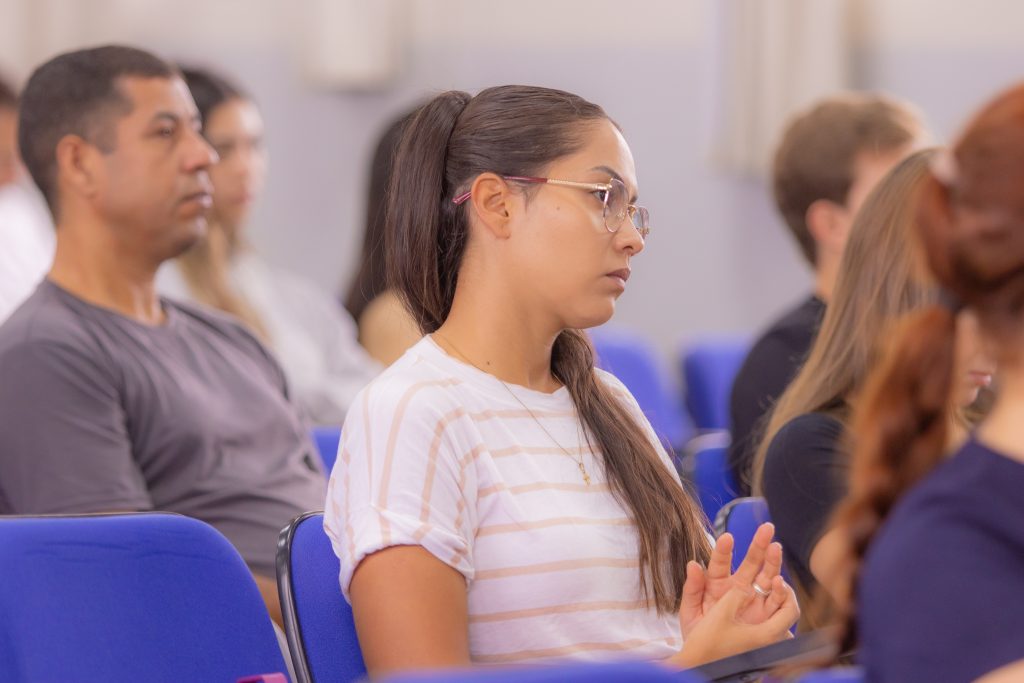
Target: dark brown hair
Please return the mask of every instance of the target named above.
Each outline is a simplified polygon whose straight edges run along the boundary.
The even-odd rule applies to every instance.
[[[113,126],[116,119],[130,113],[132,104],[118,86],[119,79],[128,77],[151,78],[172,78],[178,73],[173,65],[146,51],[124,46],[105,46],[66,53],[53,58],[36,69],[28,80],[20,99],[18,136],[20,152],[25,165],[55,215],[57,211],[56,182],[56,149],[60,139],[69,134],[78,135],[106,152],[112,151],[114,146]]]
[[[230,260],[233,247],[223,226],[211,222],[204,236],[186,251],[177,257],[177,263],[183,279],[191,294],[197,301],[233,315],[242,321],[264,342],[271,342],[267,327],[255,307],[230,283]],[[224,104],[236,100],[253,101],[239,87],[221,75],[205,69],[181,67],[181,73],[199,112],[204,136],[207,132],[206,127],[213,113]]]
[[[609,119],[601,108],[571,93],[538,87],[506,86],[486,89],[473,97],[464,92],[446,91],[422,107],[407,126],[398,149],[387,213],[391,234],[387,254],[388,272],[402,299],[424,334],[438,330],[450,312],[468,235],[467,209],[451,202],[479,173],[492,172],[504,175],[540,175],[550,163],[581,148],[590,124]],[[630,511],[638,532],[641,589],[660,613],[678,610],[687,560],[707,561],[710,551],[702,512],[661,461],[655,447],[621,401],[595,375],[593,350],[584,332],[568,328],[557,337],[552,352],[552,373],[568,390],[603,459],[611,489]]]
[[[384,217],[388,192],[388,185],[392,172],[394,158],[403,129],[415,112],[409,112],[391,123],[379,139],[372,158],[365,210],[365,223],[360,263],[356,274],[351,283],[345,299],[345,307],[357,324],[363,312],[371,301],[387,289],[385,266],[385,246],[386,234]]]
[[[797,242],[806,261],[814,266],[817,260],[816,243],[806,224],[806,212],[814,202],[824,199],[842,205],[846,203],[854,179],[855,163],[859,154],[893,152],[909,144],[924,128],[913,112],[903,105],[881,96],[850,93],[824,100],[794,118],[788,125],[776,150],[773,163],[773,190],[777,208]]]
[[[18,96],[17,92],[11,84],[5,79],[0,76],[0,108],[16,109],[18,105]]]
[[[930,270],[947,293],[945,303],[929,307],[906,320],[882,365],[871,375],[854,421],[855,443],[849,493],[836,518],[848,547],[841,577],[847,588],[839,600],[845,616],[844,645],[856,642],[854,603],[861,565],[867,549],[897,500],[944,459],[949,421],[942,418],[951,400],[954,369],[956,310],[964,304],[977,314],[983,334],[1006,354],[1017,352],[1024,313],[1024,197],[1019,190],[1024,184],[1024,86],[1018,86],[997,98],[979,113],[953,148],[933,166],[917,197],[917,227]]]

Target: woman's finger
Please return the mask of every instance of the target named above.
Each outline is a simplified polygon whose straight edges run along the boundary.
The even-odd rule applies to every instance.
[[[788,598],[789,594],[788,587],[784,580],[780,576],[776,576],[769,584],[771,587],[770,592],[765,601],[765,608],[768,614],[773,614],[783,606]]]
[[[743,561],[735,573],[734,578],[739,585],[750,586],[753,582],[762,568],[768,548],[774,535],[774,526],[770,523],[766,523],[759,526],[754,535]]]
[[[775,610],[765,623],[771,625],[781,637],[798,621],[800,614],[800,610],[794,590],[778,575],[772,583],[772,590],[769,600],[775,602]]]
[[[726,533],[717,539],[708,562],[707,575],[707,580],[727,579],[731,573],[732,558],[734,543],[733,535]]]
[[[686,566],[686,579],[684,584],[680,610],[681,616],[691,616],[699,613],[703,602],[704,592],[706,583],[704,571],[696,561],[690,560]]]
[[[766,551],[764,561],[760,571],[754,581],[754,585],[759,587],[770,592],[774,579],[781,574],[782,564],[783,559],[782,548],[779,543],[771,543]]]

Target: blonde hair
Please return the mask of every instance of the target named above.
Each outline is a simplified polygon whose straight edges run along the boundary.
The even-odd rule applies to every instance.
[[[229,272],[232,244],[225,231],[218,223],[210,222],[206,235],[187,251],[177,258],[177,264],[191,296],[197,301],[232,315],[239,319],[264,342],[270,341],[267,329],[259,315],[241,293],[234,291],[230,283]]]
[[[913,238],[914,198],[926,175],[933,151],[927,150],[912,154],[891,171],[871,193],[854,221],[841,263],[834,292],[815,342],[804,365],[770,413],[765,431],[756,451],[752,473],[752,489],[756,495],[763,495],[762,482],[766,454],[771,441],[784,425],[799,415],[812,412],[827,412],[846,423],[849,398],[861,388],[875,360],[878,343],[894,321],[905,313],[922,308],[936,299],[936,289]]]

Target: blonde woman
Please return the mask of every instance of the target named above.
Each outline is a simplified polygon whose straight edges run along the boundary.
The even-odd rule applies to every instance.
[[[270,347],[284,370],[296,400],[314,423],[340,425],[356,393],[382,369],[357,342],[354,322],[335,300],[305,278],[270,265],[251,248],[245,235],[252,206],[262,191],[267,170],[263,120],[255,101],[219,75],[200,70],[186,69],[182,72],[202,117],[203,135],[217,152],[220,160],[209,169],[214,192],[207,233],[203,240],[161,272],[159,283],[164,293],[217,308],[241,319]]]
[[[937,288],[918,252],[912,233],[913,200],[927,173],[931,150],[913,154],[891,171],[868,197],[855,222],[840,266],[833,298],[807,362],[774,409],[755,459],[754,492],[765,497],[785,551],[787,564],[804,590],[811,593],[820,582],[828,589],[836,556],[836,537],[828,528],[829,518],[845,493],[848,462],[846,451],[847,428],[851,410],[874,363],[878,349],[886,344],[894,321],[937,300]],[[994,365],[979,343],[975,320],[965,315],[959,322],[962,354],[959,365],[956,407],[968,406],[977,398],[979,390],[991,382]],[[964,425],[956,409],[948,416]]]

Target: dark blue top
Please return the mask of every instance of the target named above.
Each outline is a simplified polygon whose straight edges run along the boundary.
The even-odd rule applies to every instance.
[[[1024,464],[990,450],[972,439],[950,461],[946,461],[901,499],[869,549],[859,589],[861,657],[870,681],[913,681],[950,682],[968,681],[1024,657]]]
[[[751,471],[754,457],[765,428],[765,417],[796,375],[808,354],[824,316],[825,303],[816,296],[811,296],[776,321],[757,339],[737,373],[730,393],[730,425],[731,441],[728,453],[728,462],[739,486],[741,495],[750,496]]]

